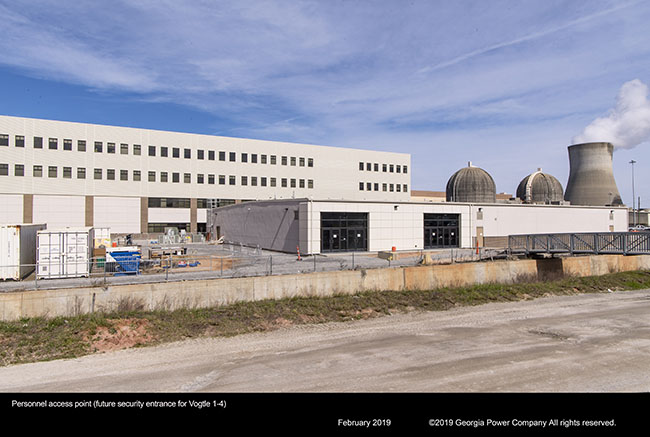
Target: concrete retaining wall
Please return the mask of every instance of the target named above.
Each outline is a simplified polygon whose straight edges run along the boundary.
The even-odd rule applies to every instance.
[[[600,255],[557,259],[501,261],[379,269],[357,270],[242,278],[199,280],[142,284],[119,285],[49,290],[38,290],[4,293],[0,294],[0,320],[7,321],[40,316],[49,317],[68,316],[101,311],[112,311],[123,305],[138,306],[145,310],[211,307],[237,302],[303,296],[330,296],[336,294],[349,294],[369,290],[405,290],[426,289],[487,283],[508,283],[523,279],[537,278],[542,279],[559,277],[564,275],[579,276],[601,275],[614,272],[650,269],[650,255],[627,256],[617,255]]]

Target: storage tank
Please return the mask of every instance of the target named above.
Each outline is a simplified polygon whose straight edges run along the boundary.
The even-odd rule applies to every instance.
[[[496,203],[496,186],[492,177],[484,170],[478,167],[473,166],[470,161],[467,167],[461,169],[454,173],[448,181],[446,188],[446,200],[449,202],[465,202],[488,203]]]
[[[91,253],[93,241],[91,226],[82,228],[68,228],[56,230],[47,230],[39,231],[37,237],[37,258],[38,262],[37,279],[80,277],[89,277],[91,265]]]
[[[21,280],[30,274],[35,270],[36,262],[36,244],[37,232],[46,228],[46,224],[4,224],[0,226],[0,279],[5,280],[9,279],[16,280]]]
[[[516,196],[521,199],[524,203],[535,204],[561,204],[564,200],[564,194],[562,185],[556,178],[549,174],[543,173],[540,167],[536,172],[532,173],[524,178],[517,187]]]
[[[573,145],[568,147],[570,166],[570,172],[564,198],[572,204],[577,205],[602,206],[619,206],[623,204],[614,178],[612,165],[613,159],[613,145],[608,142],[593,142]]]

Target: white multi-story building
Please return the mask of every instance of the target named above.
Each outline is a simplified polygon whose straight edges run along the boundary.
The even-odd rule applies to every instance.
[[[225,205],[250,200],[305,198],[328,200],[408,201],[410,197],[410,154],[288,143],[36,119],[0,115],[0,201],[4,207],[0,212],[0,223],[45,223],[51,228],[70,226],[110,227],[113,233],[160,233],[169,225],[191,232],[206,231],[206,209],[212,205]]]

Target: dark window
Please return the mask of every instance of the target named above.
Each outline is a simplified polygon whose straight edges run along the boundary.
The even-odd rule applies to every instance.
[[[286,189],[287,185],[287,178],[282,178],[281,181],[281,187],[285,187]]]
[[[141,155],[141,145],[135,144],[133,146],[133,155]],[[162,149],[161,151],[161,156],[162,154]]]
[[[55,150],[58,149],[58,139],[54,138],[49,138],[49,144],[48,148],[51,150]]]
[[[257,163],[257,159],[258,155],[256,154],[251,154],[251,163]]]
[[[72,140],[70,139],[64,139],[63,145],[63,149],[68,151],[72,151]]]
[[[401,167],[400,165],[396,165],[396,173],[401,173]]]
[[[33,168],[33,177],[42,177],[42,174],[43,170],[41,165],[34,165]]]
[[[161,146],[160,151],[160,156],[163,157],[168,157],[168,147],[164,146]]]
[[[208,177],[208,184],[215,184],[215,175],[213,174],[209,174]]]
[[[221,185],[225,185],[225,175],[219,175],[219,184]]]
[[[180,173],[174,172],[172,174],[172,183],[179,183],[180,181]]]
[[[123,181],[128,181],[128,170],[120,170],[120,180]]]
[[[152,156],[152,157],[156,156],[156,147],[151,145],[149,145],[148,148],[148,156]]]
[[[364,164],[363,162],[359,162],[359,170],[362,171],[364,170]]]
[[[300,179],[299,182],[299,188],[305,188],[305,181],[304,179]]]
[[[107,174],[106,172],[107,180],[115,180],[115,169],[107,169]]]
[[[211,160],[215,160],[215,151],[211,150],[209,151],[208,152],[208,159]]]
[[[225,161],[226,159],[226,152],[224,151],[220,151],[219,154],[219,161]]]
[[[389,168],[389,172],[393,173],[394,171],[394,165],[392,164],[390,164]]]
[[[382,166],[382,170],[383,172],[387,172],[387,164],[383,164]]]
[[[115,143],[107,143],[107,153],[112,154],[114,154],[116,151]]]
[[[202,160],[204,160],[204,150],[197,150],[197,159]]]
[[[175,158],[179,158],[180,156],[180,148],[172,148],[172,157]]]
[[[454,247],[460,247],[459,228],[460,230],[460,216],[457,214],[432,214],[424,213],[424,248],[431,248]]]
[[[291,188],[296,188],[296,179],[293,178],[290,180],[290,184]]]
[[[363,182],[359,182],[359,190],[362,191],[364,190],[364,184]]]
[[[271,178],[270,179],[270,186],[272,187],[276,187],[276,179],[277,178],[273,177]]]
[[[229,185],[236,185],[236,177],[232,175],[230,175],[229,178]]]
[[[184,183],[191,183],[191,174],[189,173],[184,173]]]
[[[376,163],[374,165],[374,171],[377,172],[379,171],[379,165],[380,164]]]
[[[408,192],[408,186],[407,184],[403,184],[403,192]]]
[[[261,177],[260,180],[260,185],[266,187],[267,185],[267,178],[265,177]]]
[[[407,171],[408,169],[406,165],[404,165],[403,168],[403,173],[405,174],[409,172]]]
[[[263,164],[267,164],[267,155],[263,154],[261,156],[261,163]]]
[[[6,134],[0,134],[0,146],[9,146],[9,136]]]
[[[148,181],[151,182],[155,182],[156,180],[156,172],[154,171],[149,171],[148,174]]]
[[[158,208],[190,208],[191,204],[191,200],[188,198],[160,198],[150,197],[148,200],[148,206]]]
[[[234,152],[230,152],[229,155],[229,161],[231,162],[235,162],[236,160],[236,153]]]
[[[0,175],[4,176],[8,176],[9,172],[9,164],[3,163],[1,164],[0,165]]]
[[[314,188],[314,184],[313,180],[309,179],[308,182],[308,187],[309,189],[313,189]]]
[[[281,165],[285,165],[286,166],[288,161],[287,160],[287,156],[282,156],[281,159]]]
[[[41,137],[34,137],[33,145],[35,149],[42,149],[43,147],[43,138]]]
[[[290,165],[292,166],[296,166],[296,157],[291,157],[290,160]]]
[[[379,191],[379,185],[378,183],[374,183],[374,191]]]
[[[127,144],[122,143],[120,146],[120,148],[121,154],[126,155],[128,155],[129,145]]]
[[[25,140],[24,136],[18,136],[18,134],[15,138],[15,147],[25,147]]]
[[[197,174],[197,183],[199,184],[203,184],[204,182],[204,175],[202,174]]]
[[[366,182],[366,190],[368,191],[372,191],[372,183],[368,182],[367,184]]]
[[[305,158],[301,157],[299,159],[299,166],[304,167],[305,165]]]
[[[251,178],[251,186],[257,186],[257,177],[253,176]]]
[[[175,228],[179,231],[183,230],[188,231],[190,230],[190,223],[148,223],[147,233],[165,233],[167,228]]]
[[[72,167],[63,167],[63,178],[67,178],[68,179],[72,178]]]
[[[276,165],[277,161],[277,159],[276,155],[271,155],[270,160],[270,164],[272,165]]]
[[[77,143],[77,150],[81,152],[85,152],[86,150],[86,141],[84,140],[78,140]]]
[[[102,153],[103,149],[103,143],[101,142],[95,142],[94,145],[94,151],[98,153]]]
[[[15,164],[15,176],[24,176],[24,165],[22,164]]]
[[[242,186],[246,186],[247,184],[247,176],[241,176],[241,184]]]
[[[248,157],[247,153],[241,153],[241,162],[244,163],[248,162]]]
[[[55,166],[49,166],[48,169],[48,177],[51,178],[56,178],[57,176],[57,167]]]
[[[164,182],[164,183],[168,182],[168,173],[166,172],[161,172],[160,175],[160,182]]]
[[[350,251],[359,250],[364,251],[368,250],[368,243],[367,239],[368,227],[368,213],[325,212],[321,212],[321,252]]]
[[[191,149],[185,148],[184,151],[184,158],[187,159],[191,159]]]
[[[95,168],[94,171],[94,179],[97,180],[101,180],[102,178],[102,169],[98,168]]]
[[[133,181],[141,181],[141,171],[139,170],[134,170],[133,173]]]
[[[366,169],[367,171],[371,171],[372,169],[372,164],[370,163],[366,163]]]
[[[84,168],[77,168],[77,178],[80,179],[85,179],[86,177],[86,169]]]
[[[314,161],[313,163],[313,158],[308,158],[308,167],[313,167]]]

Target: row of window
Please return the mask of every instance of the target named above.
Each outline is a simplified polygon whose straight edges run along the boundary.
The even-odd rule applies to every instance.
[[[408,165],[381,164],[381,171],[385,173],[387,172],[394,173],[401,173],[408,174]],[[380,163],[359,162],[359,171],[371,171],[380,172]]]
[[[148,200],[148,207],[159,208],[191,208],[191,198],[160,198],[150,197]],[[205,208],[220,207],[235,204],[235,199],[211,199],[199,198],[197,201],[197,208]]]
[[[217,160],[222,161],[237,162],[237,152],[231,152],[208,150],[199,149],[195,152],[197,160]],[[278,155],[247,153],[240,153],[240,163],[256,163],[276,165],[278,161]],[[314,167],[314,158],[280,156],[279,164],[304,167]],[[170,157],[170,148],[166,146],[158,146],[149,145],[148,150],[148,156],[155,157]],[[48,138],[48,149],[56,151],[59,147],[59,140],[55,138]],[[108,154],[116,154],[119,146],[115,143],[108,142],[105,149]],[[130,144],[120,143],[118,152],[123,155],[129,155]],[[25,147],[25,136],[15,135],[15,147]],[[33,148],[38,149],[43,149],[43,137],[34,137]],[[63,150],[73,150],[73,139],[63,139]],[[104,142],[94,142],[94,153],[104,153]],[[171,146],[171,158],[181,158],[181,148]],[[133,143],[131,153],[138,156],[142,154],[142,146]],[[0,146],[9,146],[9,136],[5,134],[0,134]],[[77,140],[77,151],[85,152],[87,149],[85,140]],[[182,148],[183,159],[192,159],[192,149]]]
[[[183,183],[192,183],[192,173],[162,172],[149,171],[147,177],[149,182],[165,182],[180,183],[182,178]],[[233,175],[196,174],[194,181],[198,184],[206,184],[237,185],[237,177]],[[107,180],[114,180],[129,181],[129,170],[104,169],[96,167],[93,171],[93,179],[98,180],[104,179],[104,175]],[[240,186],[267,186],[274,187],[278,186],[278,180],[274,177],[240,176]],[[287,188],[314,188],[314,181],[310,179],[280,178],[280,187]],[[48,166],[34,165],[32,171],[33,177],[43,177],[46,169],[49,178],[57,178],[59,174],[58,166]],[[15,164],[14,171],[14,176],[25,176],[25,169],[23,164]],[[62,167],[62,178],[72,178],[73,172],[73,167]],[[76,179],[86,179],[86,168],[80,167],[76,169]],[[133,170],[131,174],[131,181],[141,181],[142,176],[140,170]],[[9,164],[0,164],[0,176],[9,174]]]
[[[381,191],[385,192],[389,191],[390,192],[408,192],[408,184],[395,184],[381,183]],[[363,182],[359,182],[359,191],[380,191],[380,183]]]

